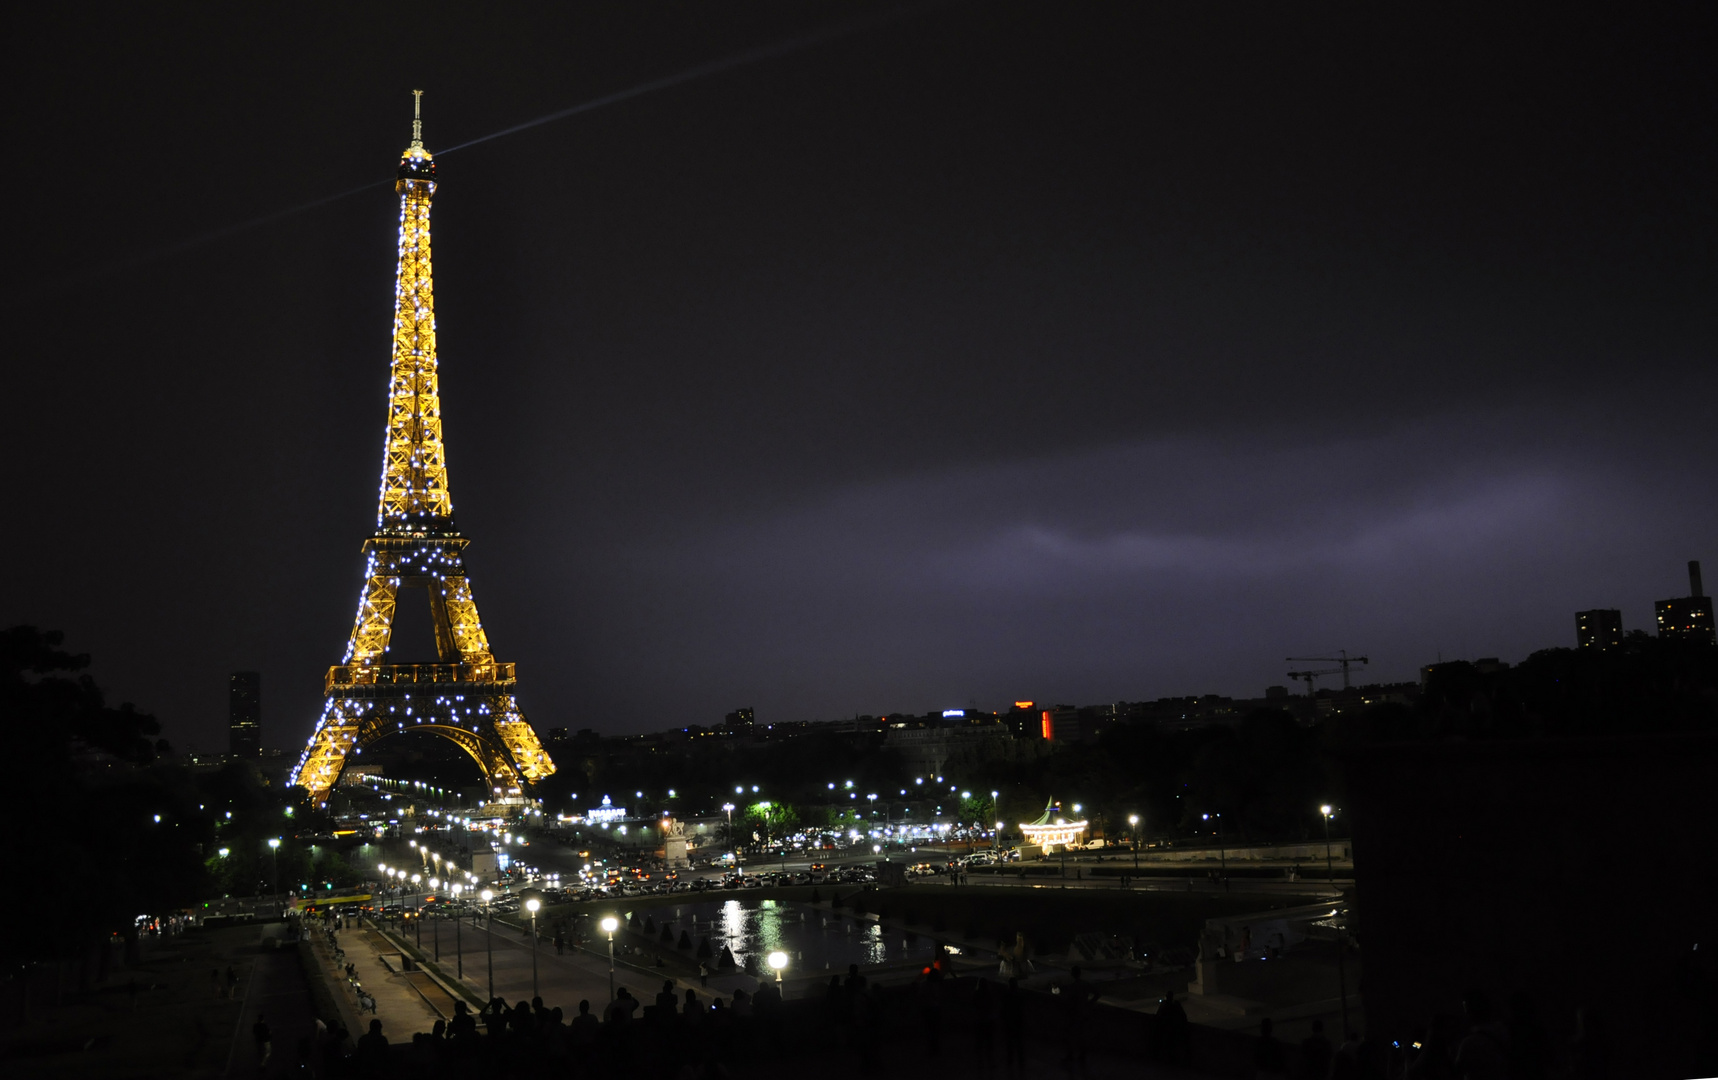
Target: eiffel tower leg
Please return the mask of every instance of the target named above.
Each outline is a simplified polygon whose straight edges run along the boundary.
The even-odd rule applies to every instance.
[[[364,698],[345,694],[330,695],[323,716],[299,767],[297,782],[306,789],[315,804],[323,807],[350,757],[388,737],[415,731],[453,741],[473,759],[483,774],[488,801],[511,802],[525,798],[529,784],[550,774],[554,767],[509,692],[468,695],[451,692],[451,688],[431,683],[376,688]]]
[[[364,712],[363,703],[330,697],[327,702],[318,726],[301,758],[294,782],[305,788],[313,804],[320,808],[325,807],[330,793],[344,769],[347,755],[359,746],[359,721]]]

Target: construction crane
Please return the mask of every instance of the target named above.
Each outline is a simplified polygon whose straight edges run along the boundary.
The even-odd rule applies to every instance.
[[[1288,678],[1306,681],[1309,698],[1314,694],[1314,678],[1340,673],[1343,678],[1343,686],[1345,690],[1350,688],[1350,664],[1366,665],[1370,660],[1366,657],[1349,657],[1345,650],[1339,650],[1339,657],[1301,658],[1287,657],[1286,662],[1329,663],[1339,664],[1338,667],[1315,670],[1287,672]]]

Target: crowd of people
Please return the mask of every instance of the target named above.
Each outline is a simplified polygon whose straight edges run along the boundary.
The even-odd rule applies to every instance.
[[[1576,1016],[1576,1036],[1567,1048],[1554,1047],[1529,995],[1515,994],[1506,1019],[1495,1016],[1489,996],[1476,988],[1463,996],[1463,1017],[1441,1012],[1405,1040],[1393,1039],[1386,1045],[1351,1032],[1335,1047],[1315,1020],[1311,1032],[1300,1044],[1291,1068],[1288,1049],[1274,1037],[1272,1021],[1263,1019],[1252,1051],[1256,1080],[1553,1080],[1609,1080],[1613,1074],[1608,1044],[1596,1012],[1583,1008]]]
[[[537,998],[511,1003],[497,997],[476,1010],[460,1000],[453,1005],[454,1016],[425,1032],[387,1032],[380,1018],[372,1018],[356,1039],[340,1025],[319,1025],[313,1045],[299,1048],[313,1071],[328,1076],[372,1076],[386,1064],[408,1062],[418,1075],[476,1077],[528,1075],[721,1077],[738,1064],[805,1052],[846,1054],[865,1074],[893,1075],[904,1053],[914,1059],[964,1058],[1020,1076],[1025,1072],[1025,996],[1016,981],[956,980],[943,959],[926,967],[912,984],[885,987],[866,978],[855,964],[811,1000],[794,1002],[792,1024],[778,986],[765,979],[753,993],[740,988],[725,996],[664,981],[656,993],[641,996],[622,985],[607,1004],[581,1000],[570,1014]],[[1096,996],[1077,976],[1062,994],[1069,1059],[1083,1058],[1082,1032]]]

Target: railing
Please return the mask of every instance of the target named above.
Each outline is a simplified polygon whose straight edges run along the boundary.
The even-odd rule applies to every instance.
[[[516,665],[511,662],[492,662],[483,664],[338,665],[330,668],[326,678],[326,692],[354,686],[471,683],[514,683]]]

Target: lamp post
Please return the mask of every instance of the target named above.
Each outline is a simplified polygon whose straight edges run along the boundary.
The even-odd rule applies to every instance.
[[[1320,808],[1323,821],[1326,844],[1327,864],[1327,880],[1333,883],[1334,878],[1330,830],[1330,820],[1333,813],[1333,806],[1324,803]]]
[[[1139,837],[1138,830],[1139,816],[1136,814],[1131,814],[1128,819],[1130,824],[1130,830],[1132,834],[1134,863],[1134,868],[1137,874],[1139,866]]]
[[[740,869],[739,847],[736,841],[733,829],[733,811],[735,807],[733,803],[723,803],[722,809],[726,812],[728,820],[728,838],[734,854],[735,862],[735,870],[737,874]]]
[[[488,997],[489,1001],[494,1001],[493,980],[493,969],[492,946],[493,931],[492,927],[493,915],[492,901],[494,896],[493,890],[485,889],[480,894],[488,917],[485,936],[485,946],[488,975]]]
[[[786,953],[781,951],[773,951],[768,955],[767,962],[774,972],[777,985],[777,992],[780,993],[783,980],[783,971],[788,964],[789,959]]]
[[[432,929],[433,959],[439,963],[439,910],[434,913],[435,919]],[[439,889],[440,885],[438,878],[433,877],[428,880],[432,890]]]
[[[999,792],[994,789],[991,793],[991,815],[996,821],[996,827],[993,833],[993,865],[997,862],[999,855],[999,846],[1000,834],[1002,826],[998,804]]]
[[[1220,850],[1220,876],[1226,878],[1226,849],[1224,845],[1222,822],[1222,813],[1214,814],[1207,813],[1202,815],[1204,820],[1209,820],[1213,817],[1216,817]]]
[[[601,921],[600,926],[607,933],[609,958],[610,962],[609,977],[610,1001],[613,1002],[615,998],[615,985],[614,934],[618,926],[618,920],[613,916],[608,916]]]
[[[462,935],[463,912],[458,906],[462,886],[456,883],[452,887],[456,907],[455,914],[456,936],[456,979],[463,979],[463,972]]]
[[[419,874],[412,874],[410,878],[412,890],[409,895],[415,909],[418,886],[423,877]],[[416,945],[421,948],[421,912],[415,920],[415,931]]]
[[[269,838],[268,843],[271,853],[271,889],[278,895],[278,857],[277,853],[281,842],[279,838]]]
[[[531,918],[533,990],[533,998],[539,997],[538,980],[537,913],[541,905],[539,900],[534,897],[526,901],[525,907],[529,911]]]

